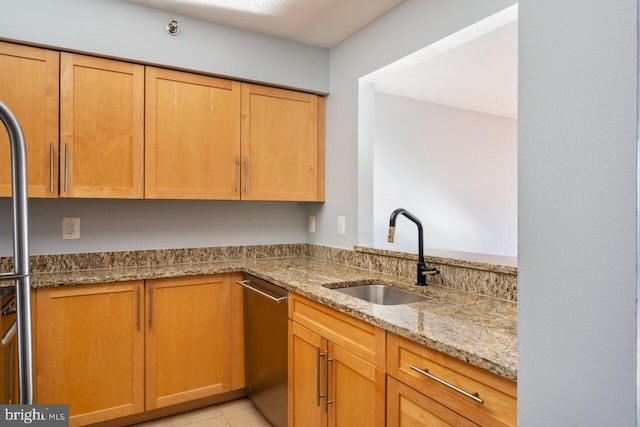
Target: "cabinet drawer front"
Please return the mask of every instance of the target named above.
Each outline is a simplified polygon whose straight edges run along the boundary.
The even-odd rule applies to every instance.
[[[477,427],[478,425],[467,419],[430,398],[422,394],[389,376],[387,382],[387,426],[394,427],[434,426],[441,427]]]
[[[290,294],[289,307],[289,318],[315,332],[378,367],[384,369],[385,331],[374,326],[337,311],[294,294]]]
[[[387,373],[424,394],[472,420],[482,425],[516,425],[516,383],[494,374],[411,341],[388,333],[387,344]],[[461,390],[478,397],[482,403],[431,378],[415,369],[415,367]]]

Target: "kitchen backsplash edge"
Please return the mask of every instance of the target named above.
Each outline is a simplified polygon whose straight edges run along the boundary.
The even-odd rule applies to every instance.
[[[142,267],[220,261],[245,260],[290,257],[308,257],[408,279],[414,278],[416,273],[416,255],[356,247],[352,250],[303,243],[287,244],[236,246],[176,249],[143,250],[47,255],[31,255],[30,260],[31,271],[35,273],[89,270],[115,268]],[[510,301],[517,301],[517,268],[512,266],[498,265],[427,256],[427,263],[438,268],[440,274],[428,278],[429,283]],[[13,257],[0,257],[0,272],[10,272],[13,267]]]

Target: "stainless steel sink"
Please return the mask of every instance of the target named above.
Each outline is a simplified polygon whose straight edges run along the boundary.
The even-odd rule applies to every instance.
[[[397,305],[425,301],[428,297],[421,295],[412,293],[398,289],[394,287],[382,284],[369,284],[367,285],[353,286],[338,288],[334,288],[333,290],[376,304],[383,305]]]

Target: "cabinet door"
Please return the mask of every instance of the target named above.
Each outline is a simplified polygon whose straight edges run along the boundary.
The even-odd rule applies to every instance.
[[[61,182],[60,197],[133,198],[143,198],[144,160],[144,67],[140,65],[67,53],[61,53],[61,112],[60,116],[61,136],[60,156]]]
[[[390,427],[420,427],[424,426],[437,427],[476,427],[479,425],[472,422],[453,411],[391,377],[387,377],[387,425]]]
[[[228,200],[239,199],[240,183],[240,83],[227,80],[151,67],[146,68],[146,99],[145,198],[192,199],[219,199]]]
[[[330,427],[346,427],[358,425],[385,427],[385,375],[383,371],[335,344],[329,341],[328,345],[329,353],[329,391],[328,395],[329,409],[329,414],[328,418]]]
[[[251,200],[317,201],[324,199],[324,141],[322,129],[324,128],[324,108],[321,109],[319,121],[319,96],[304,93],[247,84],[242,84],[242,199]]]
[[[234,366],[243,368],[243,359],[233,360],[234,348],[243,341],[241,328],[233,322],[233,306],[242,302],[233,301],[230,275],[215,275],[152,280],[147,281],[147,291],[146,392],[146,410],[188,401],[232,390],[233,384]]]
[[[326,387],[327,341],[317,334],[289,319],[289,351],[288,370],[288,426],[293,427],[317,427],[326,426],[328,407],[326,401]]]
[[[36,304],[37,315],[36,344],[36,402],[40,404],[69,404],[70,425],[84,425],[141,412],[144,408],[144,334],[142,322],[143,281],[123,283],[57,287],[39,289]]]
[[[58,197],[58,112],[59,72],[59,53],[54,51],[0,42],[0,101],[10,108],[20,123],[24,135],[27,154],[28,197]],[[0,124],[0,164],[4,166],[0,170],[0,196],[12,196],[11,175],[10,147],[5,127]]]

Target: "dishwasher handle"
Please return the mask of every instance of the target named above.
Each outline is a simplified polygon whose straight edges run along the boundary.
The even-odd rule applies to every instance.
[[[251,285],[251,279],[240,281],[236,281],[236,283],[242,286],[247,289],[248,289],[257,293],[278,304],[288,299],[287,295],[279,297],[275,297]]]

